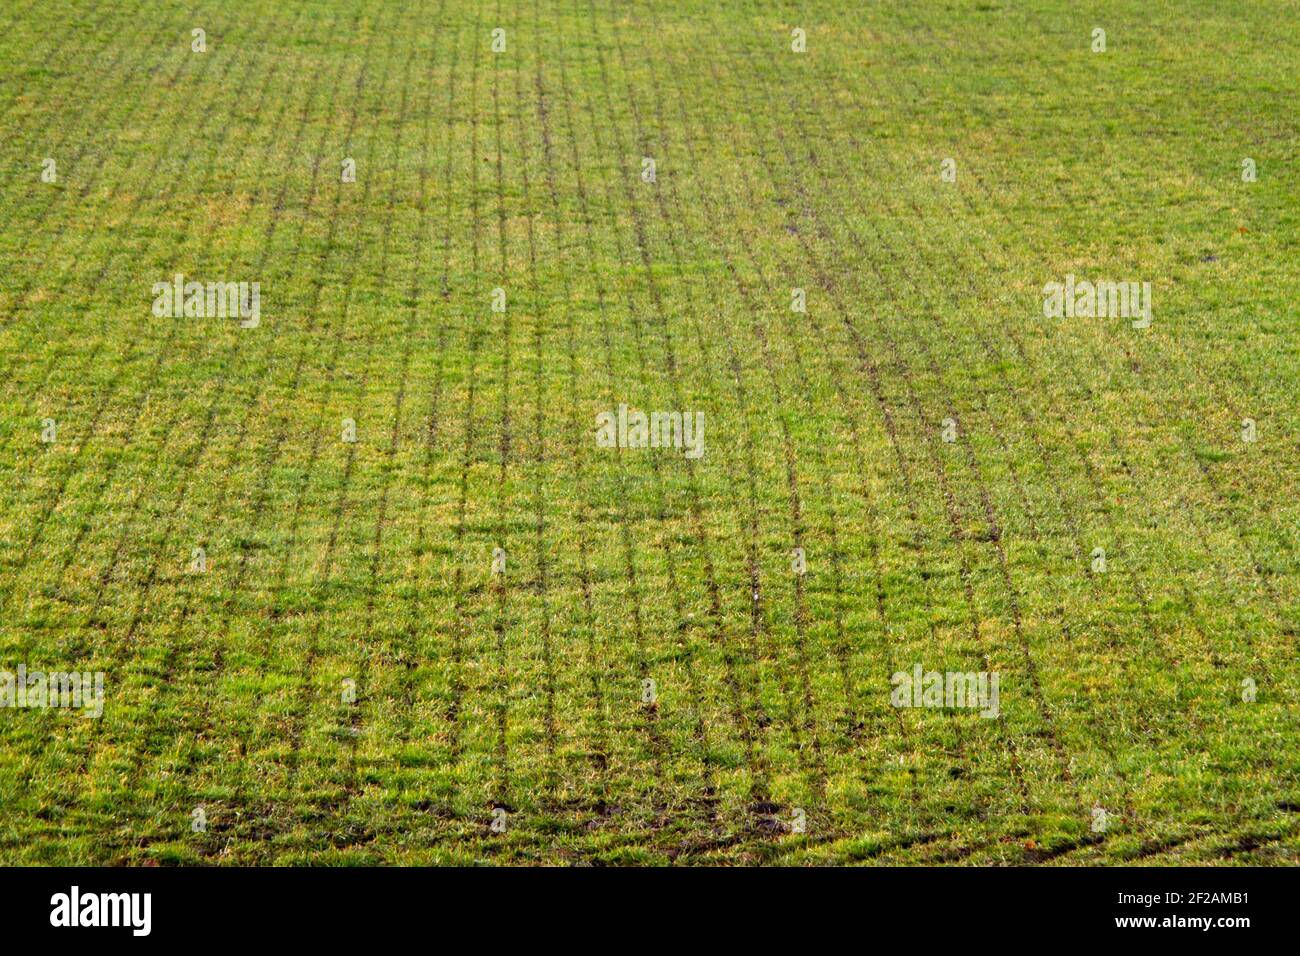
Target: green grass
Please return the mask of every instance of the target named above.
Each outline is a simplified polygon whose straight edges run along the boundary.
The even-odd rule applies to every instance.
[[[1294,5],[1023,2],[829,4],[531,0],[205,4],[15,0],[0,16],[0,669],[104,671],[107,701],[99,721],[62,710],[0,709],[0,863],[452,863],[1295,864],[1300,851],[1298,448],[1298,28]],[[1002,715],[890,706],[890,674],[914,666],[1000,674]],[[597,446],[596,414],[619,406],[705,413],[705,455]],[[1066,276],[1152,283],[1154,320],[1043,317],[1043,285]],[[200,281],[260,282],[262,322],[153,316],[153,284],[179,273]]]

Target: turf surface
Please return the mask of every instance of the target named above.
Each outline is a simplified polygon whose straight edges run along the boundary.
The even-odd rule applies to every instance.
[[[1297,325],[1298,18],[1293,4],[1120,2],[768,3],[457,0],[190,3],[122,0],[13,0],[0,14],[0,670],[104,672],[104,712],[0,708],[0,863],[1295,863],[1300,847]],[[997,674],[1000,711],[893,706],[891,675],[914,669]],[[1149,283],[1152,319],[1045,315],[1043,287],[1067,278]],[[702,450],[603,447],[596,416],[620,409],[703,414]],[[155,282],[259,283],[259,318],[154,315]]]

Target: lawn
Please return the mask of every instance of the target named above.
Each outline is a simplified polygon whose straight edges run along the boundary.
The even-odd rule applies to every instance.
[[[999,2],[770,3],[699,0],[263,0],[194,6],[172,0],[12,0],[0,17],[0,864],[1293,864],[1300,862],[1299,561],[1300,173],[1300,17],[1294,3]],[[73,706],[32,689],[32,673],[102,675],[102,697]]]

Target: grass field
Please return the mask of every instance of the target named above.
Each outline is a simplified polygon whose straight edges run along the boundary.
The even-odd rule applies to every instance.
[[[787,3],[621,0],[331,0],[205,4],[127,0],[13,0],[0,14],[0,672],[66,672],[103,673],[103,708],[0,707],[0,863],[1295,864],[1300,856],[1298,323],[1300,10],[1292,3],[1009,2]],[[897,707],[895,674],[916,669],[998,680],[997,716],[954,704]],[[1049,283],[1149,282],[1150,317],[1050,311]],[[600,415],[627,407],[703,423],[678,447],[606,447]],[[157,305],[178,274],[198,283],[258,283],[258,307],[229,315]]]

